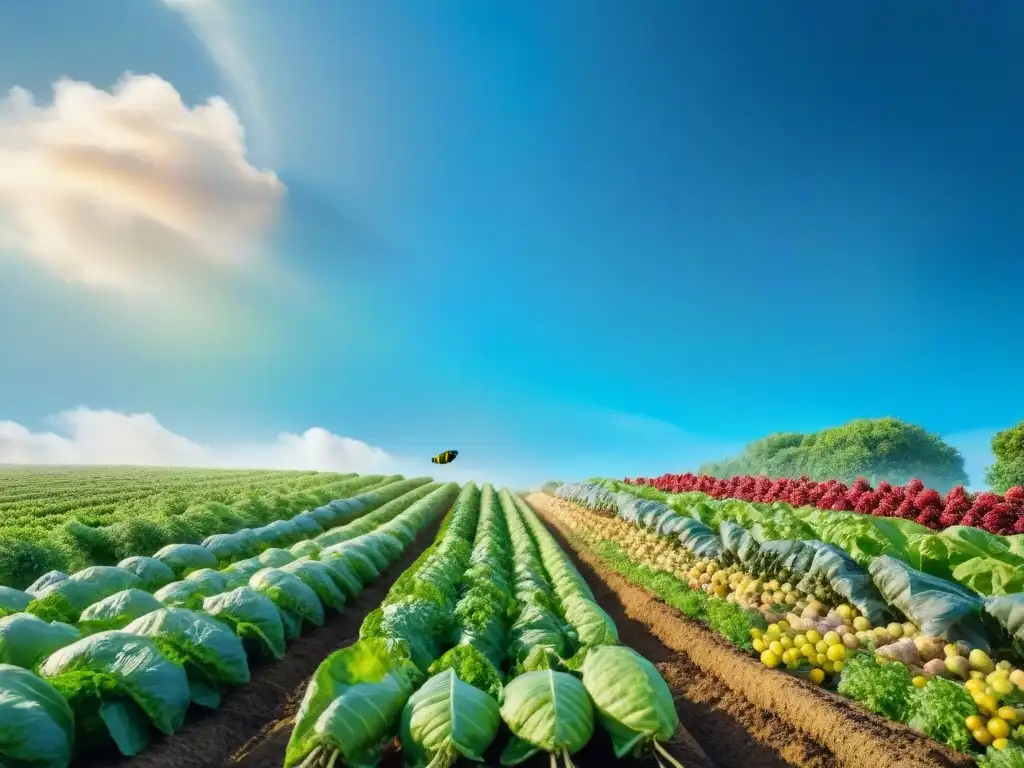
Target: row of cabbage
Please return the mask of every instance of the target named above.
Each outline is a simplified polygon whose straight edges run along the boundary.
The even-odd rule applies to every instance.
[[[856,558],[839,546],[814,539],[782,538],[769,509],[763,511],[746,502],[721,502],[699,500],[671,505],[624,492],[614,493],[600,483],[563,485],[556,494],[594,509],[613,511],[620,517],[674,540],[698,557],[709,558],[726,565],[734,563],[761,578],[793,582],[797,590],[813,596],[826,606],[844,602],[856,607],[870,623],[877,626],[904,617],[927,634],[988,651],[1013,649],[1024,657],[1024,593],[985,597],[957,583],[917,569],[902,559],[886,554]],[[756,512],[762,518],[748,527],[730,518],[747,519]]]
[[[771,539],[817,540],[837,546],[866,568],[877,556],[888,555],[930,575],[956,583],[983,596],[1024,593],[1024,535],[1000,536],[976,527],[957,525],[936,531],[912,520],[856,513],[851,511],[819,509],[811,506],[796,507],[783,502],[765,504],[727,498],[717,499],[695,492],[672,494],[647,486],[638,486],[615,480],[603,480],[598,483],[614,493],[623,492],[666,503],[685,516],[698,518],[715,529],[725,519],[747,528],[758,540]]]
[[[481,762],[505,723],[512,737],[500,757],[501,765],[516,765],[541,752],[572,766],[571,756],[591,740],[597,720],[609,731],[619,756],[653,750],[658,759],[675,763],[662,744],[676,732],[678,721],[671,693],[651,662],[619,644],[615,624],[596,603],[586,583],[531,509],[506,490],[465,485],[431,547],[397,580],[380,607],[369,615],[361,628],[359,641],[325,658],[309,684],[287,749],[285,767],[375,766],[382,760],[383,746],[398,735],[407,765],[417,768],[451,768],[461,757]]]
[[[66,767],[76,753],[112,742],[126,756],[145,749],[152,728],[169,736],[182,725],[189,704],[212,708],[219,706],[222,687],[248,683],[250,659],[257,655],[280,660],[289,641],[325,621],[325,610],[339,610],[401,555],[421,530],[451,505],[459,486],[416,479],[397,482],[309,511],[294,529],[279,526],[270,543],[290,546],[264,548],[267,539],[242,534],[243,548],[217,537],[200,545],[177,545],[127,567],[102,571],[102,578],[81,572],[52,583],[54,591],[67,583],[91,585],[108,594],[80,610],[82,587],[62,588],[62,600],[45,602],[70,622],[48,621],[33,613],[19,612],[0,618],[0,689],[8,695],[0,697],[0,764]]]
[[[834,673],[838,690],[880,714],[908,723],[962,752],[988,748],[991,756],[1024,760],[1024,672],[1019,663],[1024,646],[1024,594],[983,597],[957,584],[917,570],[898,558],[880,554],[869,561],[866,568],[838,546],[814,540],[768,539],[764,525],[748,529],[728,519],[719,519],[717,528],[660,501],[612,491],[598,483],[562,485],[556,495],[604,514],[575,524],[587,527],[588,534],[613,541],[638,565],[671,574],[690,587],[759,612],[758,621],[748,621],[751,644],[767,667],[783,666],[820,686]],[[892,701],[904,702],[905,706],[890,707]]]

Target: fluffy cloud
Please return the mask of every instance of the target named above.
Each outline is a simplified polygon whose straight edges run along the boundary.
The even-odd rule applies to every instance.
[[[231,106],[219,97],[190,108],[172,85],[156,75],[125,75],[109,93],[87,83],[65,80],[55,83],[53,103],[41,107],[25,89],[15,88],[0,103],[0,244],[35,260],[65,279],[102,288],[159,296],[171,287],[215,275],[243,273],[260,266],[260,240],[275,219],[284,197],[285,187],[273,172],[254,167],[247,158],[244,128]]]
[[[55,431],[34,432],[15,422],[0,420],[0,464],[138,465],[237,468],[295,469],[373,474],[423,474],[427,468],[398,458],[381,449],[357,440],[337,435],[316,426],[300,434],[280,433],[274,441],[265,443],[234,443],[216,446],[201,444],[168,430],[151,413],[127,414],[110,410],[79,408],[56,415],[49,420]]]

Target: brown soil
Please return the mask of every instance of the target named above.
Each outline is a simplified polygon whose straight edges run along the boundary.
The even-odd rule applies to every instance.
[[[560,524],[556,509],[565,502],[544,494],[533,494],[527,500],[550,527],[595,594],[598,601],[617,623],[622,641],[656,663],[675,694],[679,717],[715,765],[725,768],[765,768],[790,765],[811,768],[962,768],[975,765],[972,759],[949,750],[921,734],[868,713],[851,702],[796,677],[765,668],[757,660],[735,649],[710,629],[688,618],[606,567],[595,554],[568,543],[569,530]]]
[[[173,736],[154,740],[144,752],[132,758],[125,758],[112,751],[101,751],[83,757],[76,765],[92,768],[215,768],[231,761],[232,755],[249,741],[277,728],[285,734],[274,768],[281,768],[291,723],[309,679],[320,663],[334,650],[357,641],[359,628],[365,616],[379,605],[396,579],[432,541],[442,521],[440,517],[419,535],[399,562],[387,569],[339,613],[329,613],[324,626],[309,632],[289,645],[285,658],[280,662],[257,662],[252,665],[250,683],[226,692],[221,707],[215,712],[192,707],[186,725]]]

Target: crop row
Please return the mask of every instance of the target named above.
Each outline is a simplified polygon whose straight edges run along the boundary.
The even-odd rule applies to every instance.
[[[173,487],[161,493],[118,506],[112,513],[94,516],[82,509],[63,515],[19,517],[9,512],[3,513],[0,523],[0,585],[23,588],[48,570],[72,571],[91,565],[111,565],[128,556],[150,553],[169,543],[198,543],[208,535],[263,525],[275,520],[286,519],[305,509],[316,507],[330,500],[395,480],[397,477],[324,475],[287,482],[272,477],[247,486],[243,481],[219,487]],[[289,485],[296,489],[282,492]]]
[[[458,485],[440,485],[423,478],[397,482],[304,512],[290,520],[209,537],[203,544],[173,544],[148,557],[135,556],[117,566],[93,566],[72,575],[48,574],[31,587],[21,611],[0,618],[0,722],[31,737],[0,741],[0,763],[58,768],[68,765],[75,754],[111,742],[127,756],[146,747],[151,728],[169,735],[181,727],[190,704],[211,708],[219,705],[222,687],[248,683],[250,657],[254,654],[280,660],[288,642],[299,636],[307,625],[320,626],[327,610],[339,610],[400,556],[422,529],[451,505]],[[15,590],[5,590],[9,604]]]
[[[911,521],[838,510],[824,510],[810,506],[798,507],[782,502],[769,504],[728,498],[715,499],[700,493],[671,494],[646,486],[639,486],[607,479],[600,483],[611,497],[620,492],[668,505],[685,517],[694,518],[716,529],[724,519],[748,528],[756,539],[819,541],[835,546],[866,569],[878,557],[887,555],[930,575],[954,582],[980,595],[1005,595],[1024,592],[1024,535],[1001,536],[968,526],[956,526],[936,531]]]
[[[926,489],[920,480],[912,480],[902,487],[883,482],[874,488],[862,477],[849,486],[838,481],[817,482],[805,477],[796,479],[741,476],[726,479],[687,473],[682,474],[666,474],[656,478],[625,478],[626,483],[651,487],[670,493],[698,492],[714,498],[732,498],[761,503],[783,502],[795,506],[812,506],[824,510],[849,511],[913,521],[934,531],[958,525],[975,527],[1001,535],[1024,534],[1024,487],[1013,487],[1001,496],[991,492],[969,493],[961,486],[956,486],[944,495],[933,489]]]
[[[512,735],[499,758],[501,765],[518,765],[539,752],[571,768],[573,755],[591,740],[598,722],[609,732],[618,757],[652,751],[661,764],[678,765],[662,743],[673,736],[679,724],[670,690],[650,661],[618,643],[618,632],[564,552],[527,504],[507,491],[465,486],[431,547],[397,580],[380,607],[366,618],[356,644],[334,652],[321,664],[308,686],[287,749],[285,765],[318,768],[337,765],[372,766],[380,762],[383,745],[398,735],[407,765],[417,768],[451,768],[460,757],[482,762],[504,723]]]
[[[984,599],[960,585],[920,571],[889,554],[865,555],[866,568],[840,547],[814,538],[793,536],[785,527],[794,510],[733,500],[695,500],[672,496],[669,504],[624,492],[614,493],[606,484],[563,485],[556,494],[576,504],[562,506],[559,513],[574,534],[595,546],[613,545],[640,567],[675,578],[681,588],[703,593],[723,606],[702,616],[739,646],[756,652],[767,667],[780,667],[853,698],[876,713],[910,725],[962,752],[987,747],[993,761],[1020,752],[1015,759],[1024,759],[1024,672],[1019,665],[1024,655],[1024,594],[1010,594]],[[853,513],[815,511],[818,521]]]

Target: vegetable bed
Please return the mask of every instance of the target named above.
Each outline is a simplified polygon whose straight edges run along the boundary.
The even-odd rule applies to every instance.
[[[731,623],[726,601],[713,599],[651,569],[640,568],[601,538],[594,539],[590,513],[578,506],[540,493],[527,499],[543,518],[570,541],[583,562],[589,564],[606,587],[610,600],[620,603],[625,614],[635,622],[637,635],[644,629],[674,653],[669,664],[679,664],[679,673],[666,675],[679,697],[676,702],[695,737],[716,765],[745,765],[748,754],[762,749],[762,756],[753,760],[752,765],[869,768],[891,765],[912,768],[967,766],[975,764],[970,757],[957,754],[914,730],[870,714],[852,702],[797,677],[770,670],[708,626],[729,630]],[[723,735],[723,723],[728,723],[732,735]],[[687,709],[700,715],[687,721]]]

